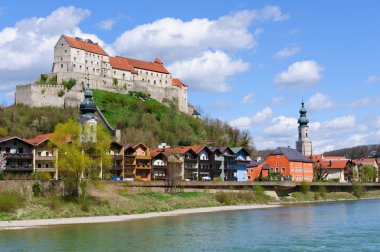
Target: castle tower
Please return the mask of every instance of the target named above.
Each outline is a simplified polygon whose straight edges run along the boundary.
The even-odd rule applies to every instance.
[[[298,141],[296,141],[296,149],[305,156],[308,156],[312,154],[312,142],[310,138],[309,137],[309,128],[308,124],[309,122],[306,116],[307,111],[306,110],[304,106],[304,102],[302,100],[302,106],[299,112],[300,114],[298,121],[299,124],[298,129],[299,136],[298,137]]]
[[[80,108],[81,114],[79,117],[79,122],[81,126],[80,133],[80,140],[82,143],[89,142],[96,142],[97,140],[97,123],[98,119],[95,115],[96,109],[97,111],[96,106],[93,100],[93,94],[91,90],[87,89],[86,89],[84,93],[85,98],[80,105]]]

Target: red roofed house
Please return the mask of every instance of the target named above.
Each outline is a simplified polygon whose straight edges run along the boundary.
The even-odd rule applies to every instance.
[[[27,142],[34,145],[35,151],[34,150],[35,156],[35,166],[34,170],[36,173],[41,172],[46,172],[50,174],[51,178],[58,179],[58,150],[54,146],[51,140],[52,134],[42,134],[30,139],[26,139]]]
[[[177,153],[175,149],[172,149],[164,144],[162,144],[156,149],[152,149],[150,152],[152,159],[152,180],[162,180],[173,179],[182,180],[183,178],[182,168],[183,162],[180,158],[179,153]]]
[[[376,158],[363,158],[359,159],[356,159],[352,160],[354,166],[353,168],[353,172],[357,174],[356,179],[361,176],[361,167],[366,166],[374,167],[376,171],[377,176],[373,182],[379,182],[379,167]],[[355,177],[354,173],[353,176],[354,177]]]
[[[101,46],[101,45],[89,39],[73,38],[63,34],[59,39],[54,47],[54,62],[52,68],[52,73],[48,74],[48,79],[42,82],[49,83],[56,75],[58,84],[71,79],[75,80],[76,84],[72,89],[61,96],[57,96],[57,92],[64,88],[60,86],[37,85],[19,86],[16,89],[16,103],[22,103],[33,107],[46,106],[54,106],[58,107],[77,106],[80,102],[82,97],[81,92],[87,85],[91,89],[100,89],[120,93],[128,94],[129,91],[142,91],[149,94],[153,98],[161,102],[176,101],[178,110],[188,114],[187,85],[180,80],[172,77],[172,75],[164,66],[160,58],[156,58],[153,62],[118,56],[109,56]],[[41,92],[43,87],[44,92]]]
[[[310,157],[314,164],[314,168],[319,175],[324,180],[333,180],[337,182],[346,182],[352,179],[349,177],[345,176],[345,172],[349,170],[351,165],[351,161],[343,156],[333,156],[315,155],[311,155]]]
[[[271,152],[265,161],[264,160],[263,166],[267,165],[269,167],[269,171],[279,173],[283,178],[288,179],[294,182],[303,182],[301,181],[312,182],[313,180],[313,170],[312,161],[301,154],[301,153],[294,149],[282,147],[279,147],[272,152]],[[263,173],[262,172],[262,177],[265,177]]]

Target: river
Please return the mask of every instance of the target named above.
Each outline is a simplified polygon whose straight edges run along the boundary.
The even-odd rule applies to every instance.
[[[90,224],[54,226],[16,230],[8,230],[0,231],[0,251],[380,251],[380,200],[363,200],[288,206],[277,208],[209,213],[147,219],[105,224]]]

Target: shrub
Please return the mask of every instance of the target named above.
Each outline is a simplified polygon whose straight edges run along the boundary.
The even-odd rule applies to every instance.
[[[0,211],[5,212],[12,212],[17,209],[23,206],[24,199],[23,198],[21,194],[15,191],[6,191],[8,192],[4,192],[0,193]]]
[[[232,203],[233,198],[232,197],[231,193],[227,193],[222,191],[215,193],[216,200],[222,204],[229,205],[233,204]]]
[[[216,177],[212,180],[217,181],[222,181],[222,178],[220,177]]]
[[[301,181],[300,190],[301,192],[305,194],[310,191],[310,187],[309,183],[308,183],[304,181],[302,183]]]
[[[49,84],[54,85],[58,84],[57,83],[57,75],[56,74],[52,75],[52,76],[49,80]]]
[[[364,188],[362,184],[358,183],[354,183],[352,186],[352,191],[353,195],[357,197],[357,198],[361,198],[364,194]]]
[[[115,88],[118,84],[118,80],[115,78],[112,79],[113,83],[112,81],[113,86],[115,86]]]
[[[64,90],[60,89],[62,90],[59,90],[57,94],[59,96],[57,97],[61,97],[65,94]]]
[[[59,197],[53,195],[48,197],[47,198],[46,205],[52,210],[56,210],[60,208],[61,206],[61,202]]]
[[[252,190],[257,194],[263,194],[265,190],[264,189],[261,185],[254,185],[253,187],[252,185]]]
[[[8,130],[5,128],[4,127],[0,127],[0,137],[4,137],[8,135]]]
[[[319,200],[320,198],[320,193],[316,192],[315,194],[314,192],[314,200]]]
[[[64,80],[63,79],[62,84],[66,90],[71,90],[73,86],[74,87],[76,84],[76,80],[74,79],[69,79],[68,81]]]
[[[39,182],[35,182],[32,187],[32,191],[34,196],[38,197],[41,196],[41,191],[40,184]]]
[[[45,84],[48,78],[48,75],[46,74],[41,74],[40,77],[40,82],[41,84]]]
[[[325,186],[320,186],[319,189],[319,193],[322,198],[325,199],[327,198],[327,191]]]
[[[48,181],[52,178],[51,177],[50,173],[46,172],[34,172],[29,175],[29,179],[32,180]]]

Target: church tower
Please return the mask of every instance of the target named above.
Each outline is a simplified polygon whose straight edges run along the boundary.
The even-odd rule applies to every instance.
[[[98,119],[95,115],[96,109],[97,111],[96,106],[93,100],[93,94],[91,90],[87,89],[86,89],[84,93],[84,99],[80,105],[80,108],[81,114],[79,118],[79,122],[81,127],[80,130],[80,142],[83,143],[89,142],[93,142],[93,143],[97,141],[97,123]]]
[[[298,137],[298,141],[296,141],[296,149],[305,156],[310,156],[312,153],[312,142],[310,138],[309,137],[309,128],[308,124],[309,122],[306,116],[307,111],[306,110],[304,106],[304,102],[302,100],[302,106],[299,112],[300,116],[298,120],[299,125],[298,128],[298,133],[299,133]]]

